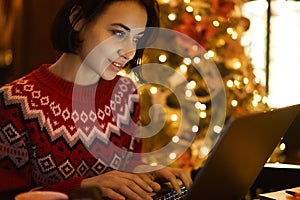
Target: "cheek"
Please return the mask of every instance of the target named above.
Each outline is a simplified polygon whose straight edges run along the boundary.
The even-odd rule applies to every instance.
[[[121,43],[116,43],[111,40],[107,39],[108,40],[103,41],[96,46],[92,51],[95,51],[99,57],[104,57],[108,59],[114,59],[118,57],[118,52],[117,54],[120,44]]]
[[[85,46],[81,52],[81,54],[80,56],[82,60],[85,64],[96,71],[101,71],[105,70],[108,66],[110,62],[108,61],[116,59],[117,57],[117,52],[113,46],[112,48],[112,45],[108,43],[101,43],[91,48],[87,46]]]
[[[94,59],[107,58],[112,59],[117,58],[118,55],[117,52],[120,47],[121,43],[120,42],[115,40],[116,39],[109,34],[109,33],[105,32],[101,32],[93,30],[88,34],[86,35],[85,39],[82,44],[82,48],[80,54],[81,54],[81,58],[84,59],[90,57]],[[94,54],[91,57],[90,54]]]
[[[94,33],[94,31],[89,32],[91,33],[87,33],[86,31],[82,34],[84,34],[84,36],[82,40],[83,41],[81,47],[81,52],[80,50],[81,57],[85,58],[86,57],[93,51],[98,48],[98,47],[102,42],[104,40],[99,37],[99,34]]]

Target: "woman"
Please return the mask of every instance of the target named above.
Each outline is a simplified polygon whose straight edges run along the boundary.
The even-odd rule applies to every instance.
[[[154,33],[147,31],[145,27],[157,27],[159,23],[157,2],[152,0],[71,0],[62,7],[55,20],[52,31],[52,41],[55,48],[63,52],[61,57],[53,64],[46,64],[24,77],[2,87],[0,91],[0,172],[1,180],[8,180],[0,182],[1,197],[12,197],[17,193],[31,189],[49,190],[60,191],[70,195],[79,188],[96,187],[100,189],[103,195],[112,199],[152,199],[148,194],[159,190],[158,180],[170,181],[176,191],[180,192],[179,186],[176,179],[180,178],[189,189],[191,180],[185,171],[168,167],[145,173],[135,173],[119,169],[134,169],[139,166],[140,161],[125,157],[123,152],[141,152],[141,143],[134,136],[139,113],[138,94],[134,85],[128,78],[122,77],[116,74],[126,66],[134,67],[139,63],[143,52],[139,47],[145,45]],[[124,116],[131,118],[134,123],[125,124]],[[86,60],[91,56],[94,60]]]

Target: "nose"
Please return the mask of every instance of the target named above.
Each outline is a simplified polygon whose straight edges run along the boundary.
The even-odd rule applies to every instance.
[[[120,49],[118,51],[119,56],[122,58],[127,60],[128,61],[132,59],[133,59],[134,56],[136,52],[136,42],[134,42],[134,39],[132,35],[131,37],[129,37],[121,43]]]
[[[119,56],[127,61],[131,60],[131,58],[132,60],[135,54],[135,49],[127,50],[123,49],[119,49],[118,52],[118,54]]]

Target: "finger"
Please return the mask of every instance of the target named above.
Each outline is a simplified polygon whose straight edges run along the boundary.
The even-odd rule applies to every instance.
[[[150,186],[152,191],[150,192],[154,191],[156,192],[160,191],[161,187],[159,183],[155,182],[154,179],[155,179],[151,173],[147,173],[145,174],[141,174],[139,175],[143,180],[144,181]]]
[[[119,188],[119,192],[123,194],[130,199],[137,199],[144,200],[142,199],[148,200],[152,199],[149,195],[149,193],[147,192],[137,184],[133,181],[132,180],[128,180],[125,182],[125,186]]]
[[[192,181],[191,177],[190,176],[186,171],[180,170],[179,173],[178,171],[176,175],[179,179],[180,177],[180,179],[186,187],[187,188],[189,189],[191,187]]]
[[[176,169],[169,168],[165,168],[167,169],[162,170],[159,172],[160,176],[161,176],[165,179],[170,182],[173,187],[174,190],[179,194],[181,194],[181,191],[180,186],[176,177]],[[178,172],[177,174],[179,174]]]
[[[151,193],[146,190],[152,191],[152,188],[136,174],[127,173],[119,172],[115,172],[115,176],[111,177],[110,182],[106,187],[112,189],[116,192],[123,195],[127,198],[132,199],[149,199],[150,195],[149,197],[148,193]]]
[[[172,185],[174,189],[177,193],[181,194],[181,187],[182,183],[189,189],[192,183],[192,180],[186,171],[182,169],[172,168],[166,168],[166,172],[165,170],[164,173],[163,173],[166,178]]]
[[[149,184],[153,190],[153,191],[158,192],[161,190],[161,185],[158,183],[154,181],[151,181]]]
[[[132,181],[134,181],[134,183],[135,183],[141,188],[145,191],[149,193],[153,191],[152,187],[151,186],[151,181],[150,177],[145,174],[126,174],[126,178]]]
[[[109,188],[103,188],[102,191],[104,197],[109,197],[107,198],[111,199],[126,200],[126,198],[122,195]]]
[[[171,177],[170,180],[169,180],[173,187],[175,191],[179,194],[181,194],[181,189],[179,184],[175,176],[173,177]]]

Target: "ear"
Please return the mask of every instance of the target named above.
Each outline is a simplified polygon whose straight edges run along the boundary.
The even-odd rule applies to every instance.
[[[79,16],[82,8],[80,7],[82,6],[75,5],[71,10],[69,17],[69,19],[70,23],[75,31],[79,32],[81,31],[83,27],[85,22],[84,18],[78,19]],[[76,23],[75,21],[76,21],[77,21]],[[74,25],[74,21],[75,23]]]

